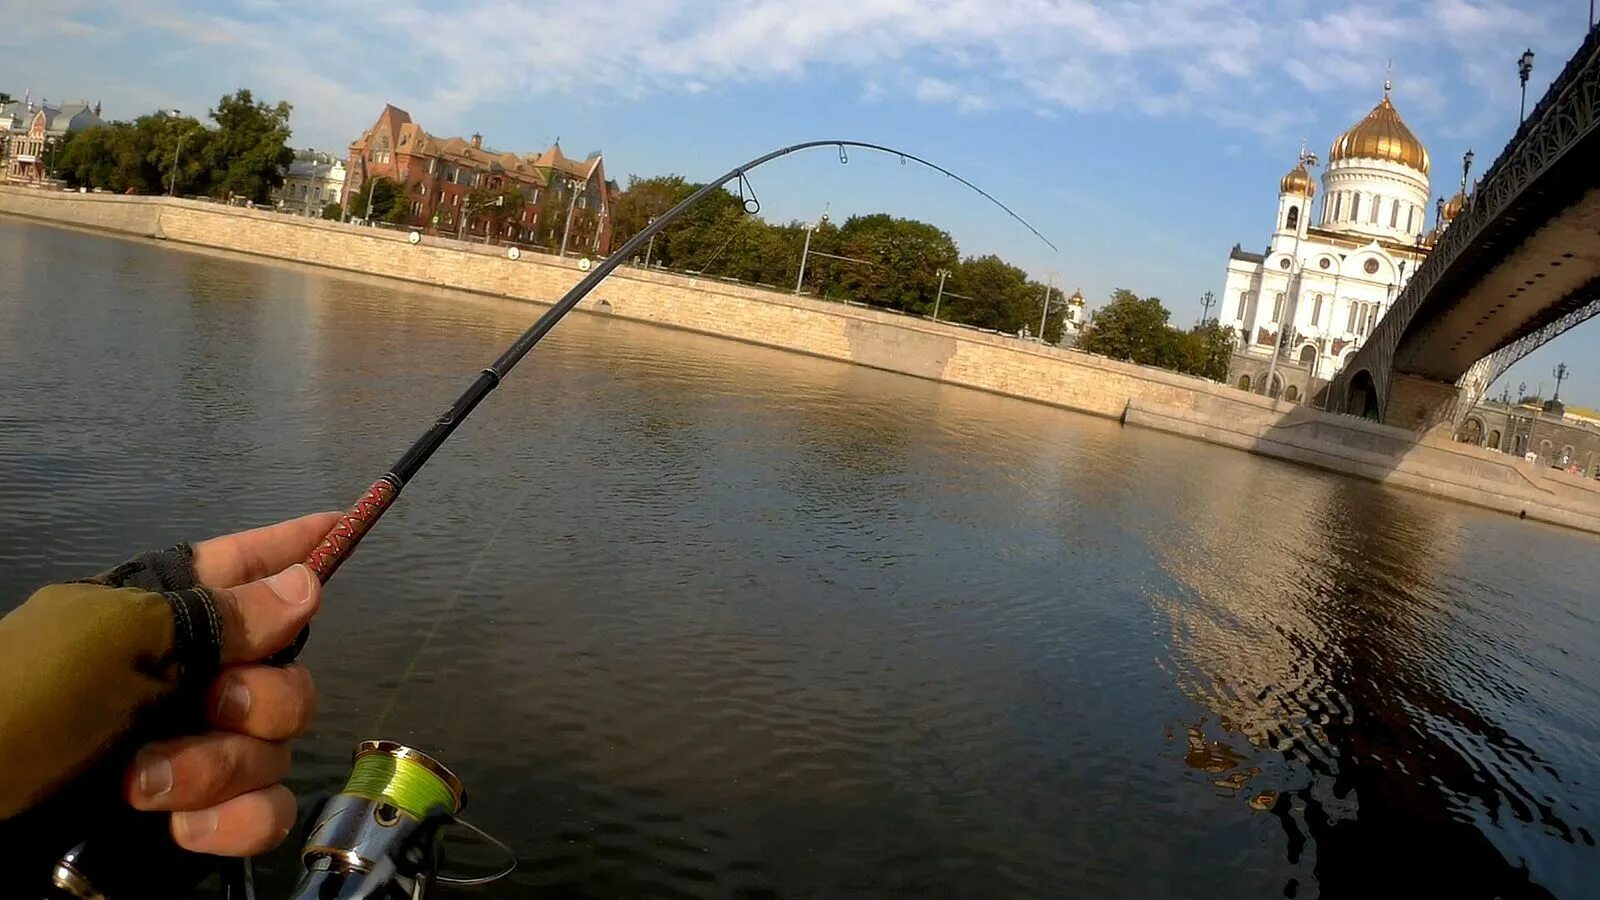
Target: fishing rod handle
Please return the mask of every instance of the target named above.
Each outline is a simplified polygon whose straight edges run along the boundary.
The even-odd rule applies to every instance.
[[[397,498],[402,484],[393,474],[385,474],[371,485],[339,519],[303,562],[320,583],[326,584],[344,561],[352,554],[361,540]],[[268,658],[268,662],[277,665],[286,665],[297,658],[309,637],[309,625],[296,636],[292,644]]]

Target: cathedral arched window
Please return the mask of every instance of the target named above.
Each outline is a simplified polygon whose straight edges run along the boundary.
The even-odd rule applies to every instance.
[[[1351,200],[1349,221],[1354,222],[1359,221],[1359,215],[1361,195],[1359,191],[1351,192]]]
[[[1406,230],[1408,234],[1415,233],[1417,229],[1415,221],[1417,209],[1415,205],[1408,205],[1407,226]]]
[[[1375,195],[1372,201],[1369,214],[1369,223],[1375,225],[1379,224],[1380,213],[1383,197]]]
[[[1398,228],[1398,218],[1401,205],[1400,200],[1393,200],[1389,228]]]
[[[1334,202],[1333,221],[1338,222],[1342,216],[1344,194],[1341,192],[1334,196]]]
[[[1287,214],[1285,226],[1286,230],[1296,230],[1298,226],[1299,214],[1299,210],[1298,206],[1291,206]]]
[[[1238,306],[1236,318],[1242,320],[1246,317],[1245,316],[1248,298],[1248,291],[1240,291],[1238,301]]]
[[[1282,292],[1277,292],[1275,297],[1272,321],[1274,323],[1281,321],[1285,300],[1285,294]]]
[[[1313,313],[1312,311],[1311,323],[1314,327],[1318,323],[1323,304],[1323,295],[1317,294],[1314,298]]]
[[[1349,306],[1349,313],[1346,332],[1353,333],[1356,331],[1359,304],[1352,302]]]

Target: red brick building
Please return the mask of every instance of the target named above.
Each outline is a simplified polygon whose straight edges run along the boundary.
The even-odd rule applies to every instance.
[[[451,237],[471,237],[559,249],[565,235],[567,252],[605,256],[610,252],[612,231],[611,210],[621,189],[606,179],[602,155],[597,152],[580,161],[565,157],[558,142],[542,153],[521,155],[484,148],[481,136],[440,138],[421,129],[405,111],[387,104],[375,123],[349,146],[346,203],[375,179],[388,179],[400,187],[407,203],[406,224]],[[349,216],[363,216],[365,209],[346,208]]]

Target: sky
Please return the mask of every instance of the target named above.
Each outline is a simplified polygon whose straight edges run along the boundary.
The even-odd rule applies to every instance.
[[[765,218],[780,221],[883,211],[933,222],[952,233],[965,255],[996,253],[1101,305],[1118,286],[1164,299],[1179,326],[1197,322],[1204,293],[1221,294],[1228,248],[1266,246],[1276,205],[1277,183],[1304,145],[1318,154],[1376,103],[1392,70],[1394,104],[1434,156],[1433,194],[1454,192],[1463,151],[1474,148],[1480,169],[1496,156],[1518,123],[1517,57],[1527,48],[1538,56],[1529,86],[1530,107],[1584,37],[1589,0],[1423,0],[1407,3],[1328,0],[639,0],[552,3],[541,0],[33,0],[0,0],[0,90],[52,100],[103,100],[107,118],[128,118],[163,107],[201,115],[238,86],[293,105],[294,145],[340,152],[392,102],[436,135],[481,133],[493,149],[536,151],[557,138],[570,156],[603,149],[611,177],[673,173],[703,181],[777,146],[809,139],[853,139],[885,144],[937,161],[997,197],[1049,238],[1056,250],[958,183],[887,157],[823,150],[769,164],[750,175]],[[1562,398],[1600,405],[1600,362],[1599,325],[1580,327],[1531,356],[1504,380],[1553,387],[1550,369],[1564,359],[1573,371]]]

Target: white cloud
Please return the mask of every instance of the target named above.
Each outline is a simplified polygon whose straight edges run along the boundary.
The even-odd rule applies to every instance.
[[[810,0],[800,7],[787,0],[612,0],[604,4],[517,0],[356,0],[332,6],[320,0],[145,1],[132,8],[105,0],[60,0],[36,29],[112,31],[94,23],[159,29],[198,51],[247,57],[251,74],[285,90],[301,111],[336,118],[370,119],[376,98],[391,91],[416,114],[446,126],[461,124],[472,105],[527,94],[591,98],[691,94],[749,82],[785,84],[825,72],[859,77],[862,102],[915,101],[969,111],[1010,108],[1048,116],[1063,112],[1202,117],[1281,139],[1334,99],[1362,112],[1379,89],[1390,58],[1396,63],[1397,101],[1420,117],[1472,117],[1481,103],[1454,110],[1444,85],[1461,83],[1497,97],[1514,89],[1508,42],[1566,46],[1552,23],[1571,15],[1561,0],[1536,6],[1503,0],[1431,0],[1410,4],[1346,0],[1006,0]]]

